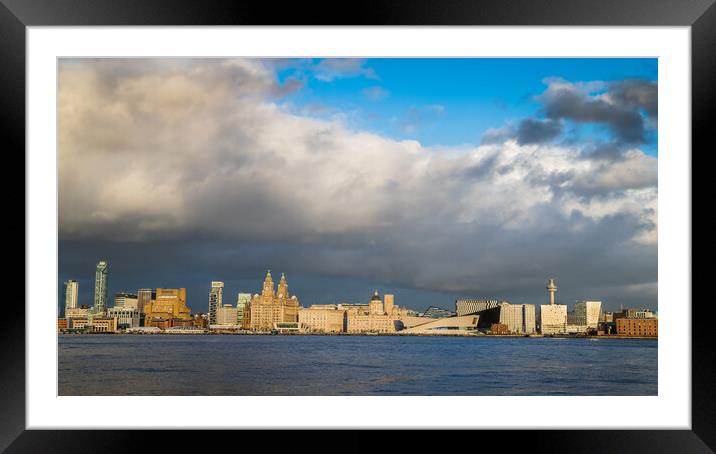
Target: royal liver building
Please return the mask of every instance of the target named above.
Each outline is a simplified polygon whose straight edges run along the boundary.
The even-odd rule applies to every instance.
[[[253,295],[250,304],[250,319],[245,322],[250,329],[260,331],[267,331],[274,328],[274,323],[298,323],[298,313],[299,301],[297,297],[289,295],[287,282],[283,273],[278,286],[278,290],[274,292],[274,284],[269,270],[264,281],[262,293]]]

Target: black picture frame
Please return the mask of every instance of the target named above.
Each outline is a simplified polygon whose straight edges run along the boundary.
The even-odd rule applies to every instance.
[[[26,26],[253,25],[399,25],[642,26],[691,26],[692,100],[692,149],[707,149],[711,134],[710,115],[716,102],[716,8],[713,0],[600,0],[500,0],[481,1],[453,0],[437,2],[401,0],[377,2],[272,4],[264,1],[150,0],[0,0],[0,123],[6,132],[3,148],[6,156],[25,156],[25,90]],[[141,446],[151,449],[195,449],[219,446],[221,437],[237,442],[237,436],[227,431],[207,439],[205,435],[166,432],[159,434],[147,431],[91,431],[25,430],[25,324],[15,314],[13,322],[3,324],[0,335],[3,359],[0,371],[0,448],[12,452],[119,452]],[[573,430],[520,431],[508,436],[510,450],[596,452],[714,452],[716,445],[716,378],[708,317],[693,317],[692,322],[692,430],[621,430],[599,431]],[[479,434],[451,439],[454,449],[478,449],[482,442],[506,438],[495,431],[484,431]],[[361,434],[333,431],[331,435],[343,450],[361,450]],[[433,436],[410,434],[388,445],[400,450],[420,447]],[[708,309],[709,299],[692,298],[691,313],[698,314],[700,309]],[[290,449],[295,433],[275,437],[276,445]],[[705,273],[692,267],[692,279]],[[24,168],[24,158],[15,169]]]

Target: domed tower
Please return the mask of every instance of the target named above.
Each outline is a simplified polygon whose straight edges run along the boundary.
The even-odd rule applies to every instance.
[[[274,286],[270,271],[269,269],[266,276],[264,281],[262,293],[262,297],[265,299],[272,299],[274,296]]]
[[[289,297],[287,282],[284,274],[282,273],[280,281],[278,285],[278,289],[277,296],[280,300],[288,299]]]
[[[381,298],[379,295],[377,290],[375,290],[374,294],[370,301],[369,308],[370,314],[383,314],[384,312],[383,303]]]

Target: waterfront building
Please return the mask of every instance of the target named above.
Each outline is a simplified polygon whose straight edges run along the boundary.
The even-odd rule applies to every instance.
[[[507,326],[507,330],[511,333],[531,334],[536,332],[536,310],[534,305],[528,304],[514,304],[504,301],[481,299],[465,299],[456,301],[456,311],[458,316],[469,315],[480,315],[479,324],[479,328],[483,330],[490,330],[493,324],[502,324]]]
[[[70,328],[80,330],[85,329],[89,329],[93,332],[100,332],[113,333],[117,331],[117,319],[110,317],[99,317],[95,316],[93,317],[72,319],[70,323]]]
[[[84,305],[78,308],[71,308],[66,310],[65,315],[65,319],[80,318],[88,318],[89,309]]]
[[[531,334],[536,332],[536,325],[535,306],[531,304],[519,304],[501,303],[498,307],[499,311],[499,319],[498,323],[506,326],[509,333],[526,334]]]
[[[540,305],[540,325],[541,333],[546,335],[553,334],[562,334],[566,333],[567,323],[567,306],[558,304]]]
[[[567,330],[567,305],[555,304],[555,294],[557,290],[556,282],[554,278],[550,278],[546,287],[549,293],[549,305],[540,305],[540,327],[541,333],[546,335],[555,334],[564,334]]]
[[[501,301],[494,299],[459,299],[455,301],[456,309],[456,313],[458,316],[475,314],[498,307]]]
[[[138,295],[129,293],[121,292],[123,293],[116,293],[114,300],[114,307],[122,307],[127,308],[138,309]]]
[[[569,321],[569,312],[568,314],[568,321],[566,326],[565,327],[565,333],[570,334],[587,334],[589,333],[589,329],[587,325],[575,324],[571,324]]]
[[[145,327],[154,327],[159,329],[163,331],[172,326],[172,320],[170,319],[159,317],[146,317],[145,320]]]
[[[125,329],[140,326],[140,314],[137,308],[125,306],[116,306],[108,309],[108,316],[113,317],[117,319],[117,327]]]
[[[172,289],[156,288],[156,299],[148,305],[145,305],[145,326],[155,326],[149,323],[151,319],[165,319],[169,320],[175,318],[187,320],[191,318],[189,309],[186,305],[186,288],[176,288]]]
[[[585,326],[590,329],[596,329],[601,317],[601,301],[577,301],[574,306],[573,311],[568,312],[568,325],[574,325]]]
[[[225,304],[221,306],[216,308],[216,312],[215,323],[210,323],[210,325],[222,325],[236,327],[238,326],[237,308],[232,306],[231,304]]]
[[[248,325],[252,330],[265,331],[269,331],[273,329],[275,323],[298,323],[298,313],[299,301],[297,297],[289,295],[288,286],[284,275],[282,274],[277,291],[274,291],[274,284],[269,270],[264,281],[262,293],[254,295],[251,300],[249,306],[250,307]]]
[[[466,334],[477,330],[480,315],[465,315],[463,316],[456,316],[436,318],[422,317],[418,317],[426,321],[424,323],[418,324],[404,329],[399,332],[402,334]]]
[[[77,308],[78,304],[78,281],[70,279],[64,283],[65,287],[65,318],[67,318],[67,312],[68,310]]]
[[[223,306],[223,293],[224,283],[219,281],[211,281],[211,286],[209,294],[209,305],[208,309],[209,319],[209,324],[217,324],[217,309]]]
[[[322,306],[333,306],[331,307],[315,307],[318,305],[314,305],[308,308],[299,308],[298,317],[298,322],[309,332],[334,333],[345,332],[347,328],[347,311],[335,305],[319,305]]]
[[[245,316],[246,312],[248,312],[251,300],[251,293],[238,293],[237,300],[237,324],[242,327],[246,326],[245,321],[246,317]]]
[[[137,308],[142,315],[146,312],[146,308],[150,307],[156,298],[156,293],[153,289],[147,288],[143,288],[138,290],[137,295]]]
[[[101,260],[96,264],[95,284],[94,297],[92,311],[95,314],[102,314],[106,311],[108,298],[108,262],[105,260]]]
[[[58,331],[60,331],[67,330],[69,326],[68,320],[65,318],[58,318]]]
[[[170,320],[170,326],[173,327],[180,327],[178,328],[185,327],[183,328],[195,327],[193,318],[185,319],[178,318],[174,318]]]
[[[398,318],[385,314],[357,313],[357,314],[347,314],[347,332],[352,333],[393,333],[398,331],[402,326],[399,322]]]
[[[640,337],[658,337],[658,318],[652,317],[648,318],[642,317],[636,318],[626,318],[622,317],[616,319],[616,329],[617,335]]]
[[[400,321],[399,311],[394,311],[390,314],[384,313],[384,305],[376,289],[370,301],[366,310],[353,307],[347,310],[346,330],[350,333],[362,333],[366,332],[375,333],[392,333],[402,329],[403,325]]]

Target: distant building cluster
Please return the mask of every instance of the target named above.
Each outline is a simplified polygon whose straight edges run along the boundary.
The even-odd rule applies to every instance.
[[[528,335],[539,334],[548,336],[559,335],[618,335],[634,337],[658,337],[658,319],[656,314],[646,309],[629,309],[619,312],[602,312],[602,301],[576,301],[571,311],[566,305],[556,303],[555,295],[558,289],[554,278],[548,280],[547,288],[549,297],[548,304],[539,305],[539,314],[536,306],[531,304],[515,304],[495,299],[456,299],[456,315],[461,316],[473,314],[481,316],[477,329],[488,334],[517,335]]]
[[[548,281],[549,303],[537,306],[533,304],[516,304],[497,299],[459,299],[455,301],[455,312],[430,305],[422,314],[397,305],[393,294],[380,295],[376,289],[366,303],[314,304],[303,308],[297,296],[289,294],[287,279],[283,273],[276,287],[268,270],[260,293],[238,292],[235,306],[224,302],[224,282],[211,281],[206,314],[191,314],[186,299],[186,288],[141,288],[135,293],[121,292],[114,295],[113,306],[108,307],[108,261],[102,260],[96,266],[93,306],[79,305],[78,281],[72,279],[65,282],[65,317],[58,319],[58,330],[62,332],[112,333],[116,332],[196,334],[211,332],[345,334],[471,334],[544,336],[563,335],[611,335],[637,337],[658,337],[658,315],[647,309],[628,309],[617,312],[602,312],[601,301],[577,301],[570,311],[565,304],[557,304],[555,298],[557,287],[554,278]]]

